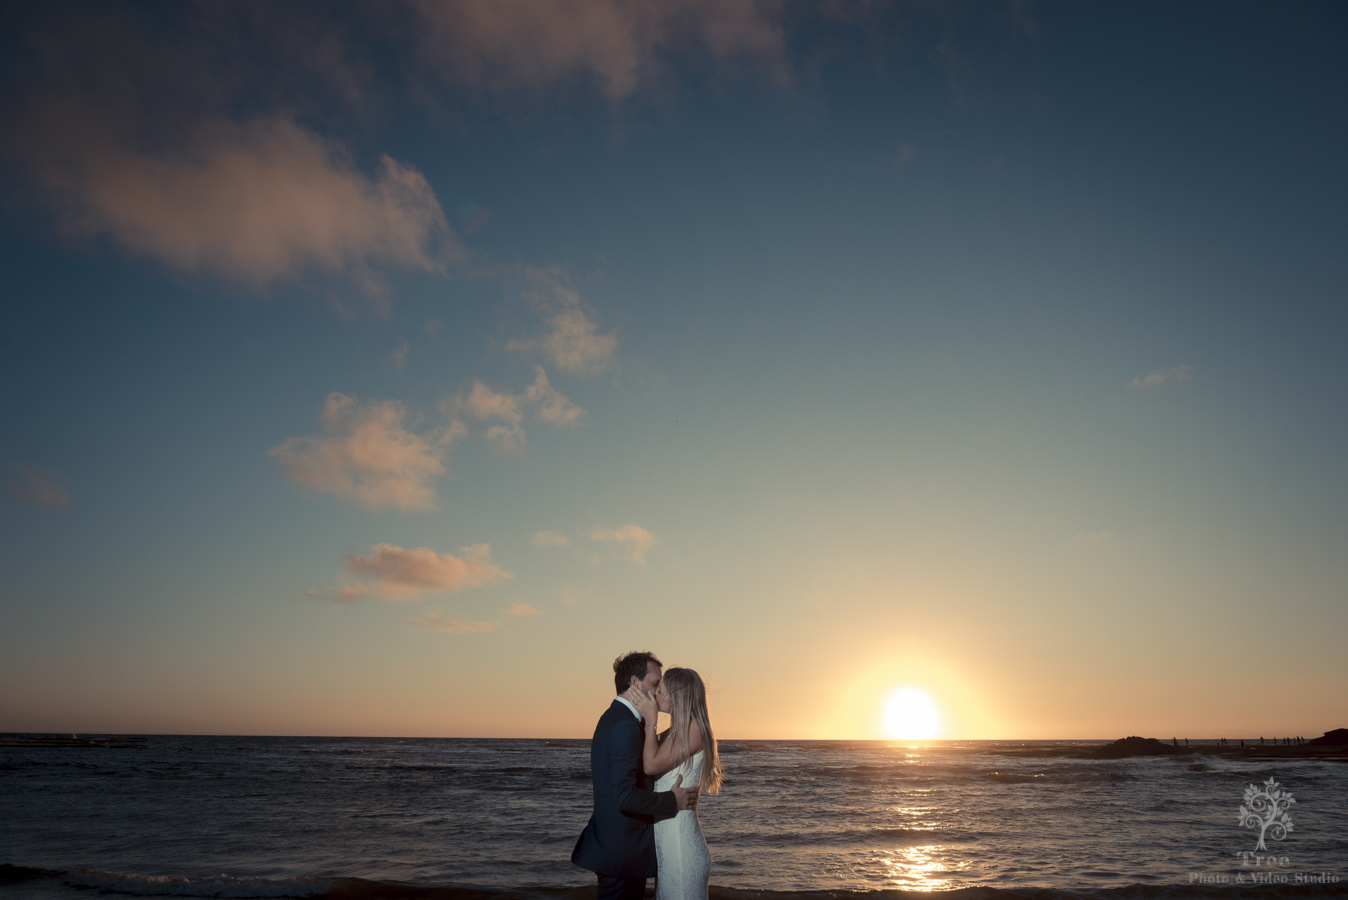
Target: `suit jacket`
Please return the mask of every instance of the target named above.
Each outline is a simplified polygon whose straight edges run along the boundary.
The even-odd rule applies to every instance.
[[[571,858],[576,865],[600,874],[624,878],[648,878],[656,875],[656,859],[652,825],[657,820],[677,815],[677,802],[672,792],[654,792],[642,765],[643,731],[640,723],[625,704],[616,699],[598,721],[592,740],[591,760],[594,807],[591,818],[578,840]]]

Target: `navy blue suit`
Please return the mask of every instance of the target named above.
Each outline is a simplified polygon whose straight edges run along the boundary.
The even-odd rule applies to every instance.
[[[678,812],[676,798],[672,792],[655,793],[642,765],[643,732],[641,724],[626,704],[615,699],[596,726],[591,745],[591,760],[594,807],[591,818],[578,840],[571,858],[574,864],[599,874],[602,893],[606,876],[617,879],[646,879],[656,875],[656,858],[652,825],[656,820],[670,818]]]

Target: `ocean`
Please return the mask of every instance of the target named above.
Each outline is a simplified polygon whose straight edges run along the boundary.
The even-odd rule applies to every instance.
[[[712,856],[712,897],[727,900],[904,896],[919,893],[963,899],[1092,897],[1195,898],[1348,896],[1348,762],[1311,759],[1238,759],[1213,753],[1097,761],[1066,756],[1101,742],[957,742],[912,746],[893,741],[725,741],[721,743],[726,779],[721,795],[703,795],[698,810]],[[569,863],[570,852],[591,811],[588,740],[527,740],[152,736],[134,740],[61,746],[0,746],[0,896],[44,900],[117,896],[230,897],[585,898],[593,895],[593,876]],[[1290,833],[1257,852],[1258,831],[1240,826],[1238,813],[1251,787],[1271,780],[1292,796]]]

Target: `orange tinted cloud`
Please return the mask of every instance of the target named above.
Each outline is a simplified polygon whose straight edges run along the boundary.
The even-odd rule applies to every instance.
[[[491,562],[489,545],[481,544],[460,548],[464,556],[456,557],[451,554],[438,554],[427,548],[404,549],[391,544],[379,544],[372,547],[372,554],[368,556],[345,555],[342,562],[352,575],[372,581],[366,587],[382,599],[399,601],[413,599],[425,593],[455,592],[514,577]]]
[[[532,339],[511,341],[507,347],[512,350],[541,353],[563,371],[578,374],[597,374],[613,366],[618,340],[613,334],[602,334],[567,276],[558,268],[525,267],[524,273],[529,285],[523,296],[540,312],[547,324],[547,333]]]
[[[520,617],[541,616],[542,612],[528,604],[521,601],[517,601],[510,604],[506,609],[506,615],[514,617]]]
[[[60,470],[52,468],[43,468],[32,464],[16,463],[14,467],[18,473],[18,479],[5,484],[4,491],[10,497],[40,506],[63,507],[69,505],[69,492],[65,484],[65,475]]]
[[[590,540],[597,542],[616,542],[625,547],[629,558],[636,563],[645,565],[646,554],[659,540],[646,529],[630,522],[620,528],[614,529],[597,526],[591,530]]]
[[[475,379],[470,393],[446,399],[440,407],[450,415],[462,412],[476,419],[497,419],[504,423],[491,425],[486,429],[485,436],[489,443],[498,450],[509,453],[522,453],[526,442],[526,434],[522,425],[527,413],[554,426],[578,425],[585,412],[550,385],[543,368],[535,366],[535,381],[521,394],[496,390]]]
[[[320,416],[326,434],[291,438],[269,451],[294,482],[314,489],[344,496],[370,509],[429,510],[437,507],[436,480],[445,470],[444,459],[455,440],[462,435],[462,427],[455,425],[419,436],[404,426],[405,410],[395,401],[372,402],[361,406],[355,397],[333,392],[328,397]]]
[[[106,234],[128,251],[183,270],[212,272],[259,285],[313,271],[350,274],[372,291],[378,291],[379,270],[391,267],[435,271],[462,255],[428,181],[417,169],[384,156],[373,177],[358,171],[343,147],[278,115],[238,124],[219,119],[203,123],[183,148],[154,155],[135,146],[108,140],[90,141],[83,150],[64,148],[62,156],[30,160],[38,180],[61,202],[65,225],[87,234]]]
[[[738,56],[755,62],[779,83],[787,80],[782,29],[766,12],[774,6],[749,0],[664,0],[658,3],[617,0],[450,0],[416,0],[413,5],[424,17],[422,57],[456,80],[487,89],[539,88],[581,77],[592,78],[609,101],[622,101],[662,71],[662,55],[675,45],[701,44],[719,64]]]
[[[570,541],[563,535],[555,532],[545,530],[541,530],[534,533],[531,539],[534,546],[542,549],[566,547]]]

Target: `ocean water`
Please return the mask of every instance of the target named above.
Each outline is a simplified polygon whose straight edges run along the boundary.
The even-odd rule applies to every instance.
[[[955,893],[961,898],[1344,896],[1348,885],[1348,763],[1305,759],[1240,760],[1205,754],[1106,761],[1006,754],[1026,748],[978,741],[916,747],[882,742],[722,741],[725,789],[703,797],[698,810],[712,854],[713,898],[842,898],[880,891]],[[0,896],[50,900],[107,896],[573,898],[592,896],[593,876],[569,863],[571,850],[591,811],[588,741],[153,736],[121,746],[0,746]],[[1255,856],[1257,833],[1240,826],[1237,814],[1248,786],[1271,778],[1293,794],[1292,832]],[[1043,741],[1046,754],[1089,745]]]

